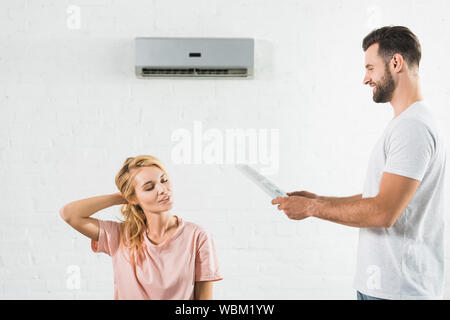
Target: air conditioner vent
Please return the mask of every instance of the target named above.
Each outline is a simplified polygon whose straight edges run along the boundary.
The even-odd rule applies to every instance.
[[[159,75],[185,75],[194,74],[195,70],[195,69],[191,68],[183,69],[179,69],[169,68],[165,69],[161,68],[142,68],[142,75],[144,76]]]
[[[215,76],[247,76],[247,69],[243,68],[143,68],[141,73],[143,77],[162,76]]]

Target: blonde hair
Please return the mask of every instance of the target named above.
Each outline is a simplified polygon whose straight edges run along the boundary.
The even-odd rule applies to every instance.
[[[129,251],[130,262],[139,264],[144,242],[144,234],[146,230],[146,217],[141,207],[137,204],[135,205],[129,202],[137,200],[134,184],[134,178],[137,172],[134,170],[142,167],[148,167],[155,166],[162,170],[167,176],[167,173],[160,160],[153,156],[149,155],[141,155],[134,157],[128,157],[115,177],[115,183],[122,195],[129,203],[122,205],[120,209],[125,220],[121,225],[121,240],[122,248],[127,248]]]

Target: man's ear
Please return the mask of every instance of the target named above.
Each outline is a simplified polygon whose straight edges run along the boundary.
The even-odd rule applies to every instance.
[[[394,54],[391,60],[392,65],[395,72],[400,72],[403,68],[404,64],[404,60],[401,54],[395,53],[397,54]]]

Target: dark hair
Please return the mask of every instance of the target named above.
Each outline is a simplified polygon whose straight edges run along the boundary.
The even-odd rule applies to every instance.
[[[375,30],[374,30],[365,37],[362,44],[363,50],[365,51],[373,44],[378,43],[379,46],[378,51],[378,55],[382,57],[387,62],[391,59],[393,55],[397,53],[401,54],[409,66],[415,65],[419,67],[421,56],[421,47],[417,36],[406,27],[402,26],[386,26]]]

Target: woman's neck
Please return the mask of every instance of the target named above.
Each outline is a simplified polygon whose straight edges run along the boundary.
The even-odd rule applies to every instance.
[[[153,237],[162,238],[168,231],[177,226],[177,221],[176,217],[171,214],[172,213],[168,212],[156,213],[146,213],[147,227],[147,233]]]

